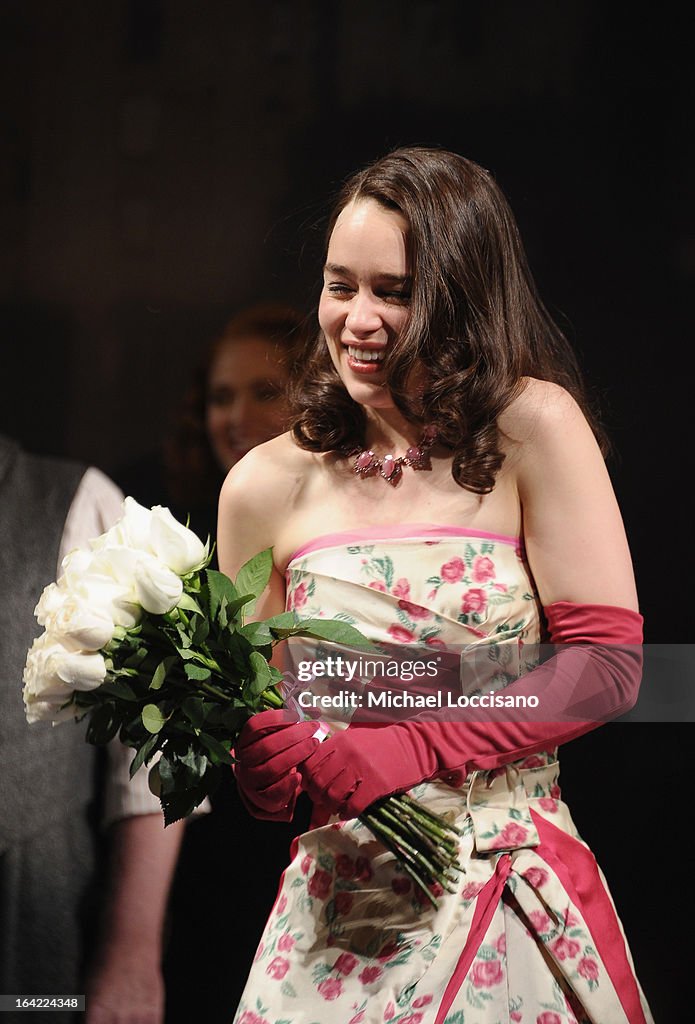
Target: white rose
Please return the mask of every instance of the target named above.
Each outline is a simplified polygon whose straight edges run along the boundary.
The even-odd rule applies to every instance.
[[[114,625],[132,628],[140,621],[141,610],[135,602],[132,584],[128,586],[101,575],[94,574],[84,578],[76,589],[78,594],[82,596],[84,600],[100,610],[104,615],[108,615]]]
[[[171,569],[179,576],[183,576],[201,565],[207,558],[208,548],[195,533],[176,520],[168,508],[156,506],[152,509],[151,530],[151,542],[154,553]]]
[[[73,588],[86,595],[91,602],[108,612],[115,624],[130,629],[139,622],[141,615],[135,582],[136,569],[140,559],[153,557],[125,546],[118,546],[93,551],[88,574],[73,581]]]
[[[77,647],[91,651],[96,651],[105,646],[113,636],[114,622],[109,609],[104,602],[94,600],[93,592],[83,585],[79,585],[76,589],[61,591],[59,587],[51,597],[50,605],[39,622],[45,626],[48,632],[59,635]],[[55,599],[62,598],[58,604]]]
[[[39,624],[45,627],[47,617],[56,612],[63,604],[65,593],[56,583],[52,583],[45,587],[34,610],[34,614]]]
[[[106,664],[102,654],[95,652],[72,652],[65,650],[60,654],[54,654],[55,672],[62,679],[74,690],[88,691],[96,688],[102,684],[106,677]]]
[[[117,583],[124,594],[132,593],[132,583],[138,561],[143,555],[142,551],[134,549],[126,545],[113,545],[93,552],[88,572],[80,579],[93,578],[101,578],[105,584],[112,586]]]
[[[110,547],[127,547],[153,554],[150,540],[151,520],[152,514],[150,510],[141,505],[131,497],[125,497],[123,504],[123,515],[108,531],[91,542],[93,550],[100,550]]]
[[[28,724],[33,724],[42,721],[51,721],[54,725],[77,717],[74,705],[63,707],[64,701],[50,701],[38,700],[31,698],[27,704],[25,700],[25,713]]]
[[[120,522],[121,527],[126,538],[124,542],[131,547],[153,554],[151,539],[152,517],[152,511],[141,505],[132,497],[126,497],[123,504],[124,510],[124,515]]]
[[[147,611],[153,614],[164,614],[172,610],[180,600],[183,590],[183,585],[181,579],[159,559],[141,552],[135,570],[134,580],[136,597],[139,604]]]
[[[82,606],[88,606],[96,618],[105,625],[107,618],[114,624],[130,628],[140,620],[140,610],[135,603],[133,577],[137,554],[126,549],[106,549],[87,553],[87,559],[74,557],[86,553],[75,551],[63,561],[64,571],[57,584],[52,584],[45,589],[35,610],[38,621],[51,632],[66,632],[65,626],[55,626],[55,618],[69,597]],[[83,625],[84,617],[80,614],[79,625]],[[82,646],[91,647],[86,640]]]
[[[133,575],[137,554],[126,547],[90,550],[76,549],[66,556],[62,564],[63,572],[57,584],[59,594],[72,593],[99,610],[102,615],[108,615],[115,624],[130,628],[139,622],[140,610],[134,603]],[[46,606],[56,601],[57,594],[44,592]]]
[[[23,675],[25,703],[29,698],[58,701],[58,706],[66,701],[72,693],[72,688],[66,685],[65,681],[57,675],[54,655],[60,656],[66,649],[56,638],[44,632],[39,638],[35,639],[27,655],[26,663]]]
[[[92,690],[102,684],[106,676],[106,665],[102,654],[70,650],[57,638],[48,632],[36,639],[28,653],[23,678],[25,704],[36,699],[57,702],[59,706],[69,698],[73,690]]]
[[[77,548],[69,552],[63,559],[61,565],[62,573],[58,580],[58,585],[62,587],[71,586],[73,582],[80,579],[89,572],[93,557],[92,551]]]

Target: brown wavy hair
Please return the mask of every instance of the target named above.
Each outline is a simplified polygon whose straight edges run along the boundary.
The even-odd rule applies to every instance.
[[[353,200],[370,199],[403,215],[409,226],[406,242],[412,280],[410,314],[406,327],[385,355],[384,370],[396,406],[410,423],[435,426],[439,441],[453,452],[452,476],[460,486],[477,493],[489,493],[504,459],[500,444],[498,418],[523,388],[523,377],[535,377],[562,385],[578,402],[605,452],[608,444],[587,396],[579,367],[571,346],[542,303],[533,280],[512,209],[489,172],[472,161],[446,150],[411,147],[399,148],[352,176],[341,189],[327,226],[326,248],[339,214]],[[365,411],[349,396],[330,358],[322,330],[309,343],[293,385],[294,408],[298,410],[291,432],[300,447],[315,452],[337,451],[346,453],[365,446]],[[415,395],[407,384],[417,365],[428,370],[424,388]]]
[[[285,365],[289,377],[294,356],[307,343],[306,316],[293,308],[279,303],[262,303],[243,309],[229,320],[207,350],[203,360],[194,372],[191,385],[184,398],[180,416],[165,444],[164,451],[165,482],[170,499],[177,505],[215,508],[225,473],[217,463],[207,435],[206,416],[208,380],[211,367],[219,352],[231,341],[249,337],[260,338],[276,344],[278,361]]]

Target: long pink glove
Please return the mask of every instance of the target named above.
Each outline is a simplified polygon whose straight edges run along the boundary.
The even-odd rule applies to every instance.
[[[564,650],[509,686],[504,693],[540,695],[544,720],[478,721],[405,721],[385,726],[356,723],[323,742],[304,762],[300,770],[308,793],[323,809],[347,819],[358,816],[374,801],[397,791],[404,791],[421,782],[456,772],[461,782],[472,769],[491,769],[536,752],[551,749],[625,712],[634,705],[641,678],[642,617],[637,612],[614,606],[556,602],[545,609],[551,643],[588,645]]]
[[[272,710],[255,714],[243,727],[235,751],[238,760],[234,767],[239,793],[246,807],[255,817],[268,820],[291,821],[302,783],[297,767],[318,747],[318,740],[313,738],[317,730],[317,723],[310,721],[288,724],[288,712],[281,710]]]

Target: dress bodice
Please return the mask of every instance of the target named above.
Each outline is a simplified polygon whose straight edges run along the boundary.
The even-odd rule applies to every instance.
[[[287,566],[287,608],[302,617],[341,620],[355,626],[373,645],[366,662],[355,658],[356,652],[304,638],[291,640],[289,656],[291,671],[298,683],[311,681],[312,699],[338,693],[344,677],[330,669],[330,655],[342,654],[350,660],[356,688],[373,682],[379,676],[398,679],[408,693],[418,688],[411,673],[413,656],[429,681],[430,693],[452,691],[452,698],[434,698],[448,707],[461,696],[504,688],[537,665],[540,625],[539,602],[519,539],[449,526],[409,524],[389,527],[376,527],[319,537],[295,553]],[[337,715],[332,702],[323,703],[322,719],[335,722],[363,716],[364,694]],[[313,676],[317,660],[327,662],[317,677]],[[382,657],[382,664],[376,668],[371,653]]]
[[[406,524],[397,526],[375,527],[321,536],[294,553],[287,567],[287,607],[302,616],[335,618],[353,624],[374,642],[439,646],[480,644],[514,640],[536,644],[540,638],[539,599],[518,538],[464,528],[423,524]]]

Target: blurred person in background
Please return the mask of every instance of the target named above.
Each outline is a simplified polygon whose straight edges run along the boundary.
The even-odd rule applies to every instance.
[[[276,303],[262,303],[242,309],[228,321],[193,374],[192,383],[183,400],[180,414],[156,459],[148,457],[125,468],[116,475],[123,490],[145,505],[164,504],[183,522],[190,515],[190,527],[204,539],[208,532],[214,540],[219,492],[227,472],[252,448],[282,432],[286,427],[288,414],[287,387],[292,361],[304,338],[304,316],[290,307]]]
[[[172,891],[170,925],[165,966],[167,997],[167,1024],[200,1019],[209,1024],[228,1024],[229,1008],[238,1002],[265,922],[276,893],[278,875],[286,863],[292,839],[308,827],[310,808],[308,800],[300,805],[294,821],[283,826],[254,819],[240,801],[231,771],[229,777],[213,797],[213,810],[187,829]],[[182,404],[182,413],[164,444],[159,466],[144,461],[118,476],[121,487],[145,505],[166,504],[183,523],[190,515],[190,527],[203,538],[216,536],[218,496],[225,474],[251,449],[287,428],[287,389],[292,361],[305,339],[304,316],[292,308],[272,302],[244,308],[231,318],[211,345]],[[234,933],[233,956],[229,949],[229,931]],[[249,871],[249,847],[253,850],[252,875]]]
[[[72,461],[26,453],[15,440],[0,435],[0,651],[0,778],[0,993],[10,995],[83,995],[87,976],[87,1021],[91,1024],[158,1024],[163,1015],[162,938],[168,892],[185,823],[179,822],[165,830],[159,801],[148,791],[146,771],[128,781],[131,751],[116,742],[108,750],[108,767],[95,747],[85,742],[84,725],[69,723],[56,730],[47,723],[26,723],[21,684],[27,650],[40,630],[33,612],[43,588],[60,574],[63,556],[108,529],[121,516],[123,495],[113,482],[97,469]],[[36,1021],[56,1019],[54,1010],[34,1011]],[[8,1012],[7,1024],[24,1019],[23,1011]],[[69,1016],[84,1021],[82,1013]]]

